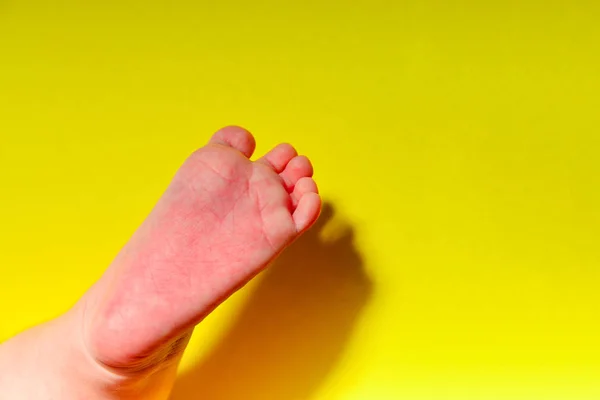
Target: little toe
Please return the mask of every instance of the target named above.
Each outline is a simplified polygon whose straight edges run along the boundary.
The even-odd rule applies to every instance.
[[[261,158],[256,161],[262,163],[272,168],[275,172],[280,173],[285,169],[287,165],[293,158],[297,156],[297,152],[293,146],[287,143],[283,143],[278,145],[271,150]]]
[[[285,185],[288,192],[292,192],[296,184],[301,178],[306,177],[312,177],[313,173],[313,167],[310,161],[307,157],[303,156],[297,156],[290,161],[287,165],[284,170],[280,175]]]
[[[251,133],[245,129],[237,126],[228,126],[217,131],[210,140],[210,143],[215,144],[220,144],[234,148],[239,151],[247,157],[251,157],[255,149],[256,145],[255,139]]]
[[[318,188],[316,182],[310,177],[304,177],[299,179],[294,188],[291,198],[294,209],[297,207],[300,200],[305,194],[310,193],[318,193]]]
[[[315,223],[319,216],[321,208],[321,198],[316,192],[308,192],[302,196],[293,214],[293,219],[298,233],[302,233],[312,226]]]

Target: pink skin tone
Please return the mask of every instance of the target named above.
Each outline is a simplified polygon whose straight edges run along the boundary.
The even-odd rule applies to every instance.
[[[176,368],[195,326],[218,305],[265,268],[277,255],[315,222],[320,212],[321,204],[310,161],[288,144],[280,144],[255,162],[249,160],[255,148],[254,137],[240,127],[227,127],[217,132],[206,146],[196,151],[183,165],[150,215],[122,250],[103,276],[69,312],[54,320],[25,332],[0,346],[0,393],[11,399],[137,399],[152,400],[167,399],[175,379]]]

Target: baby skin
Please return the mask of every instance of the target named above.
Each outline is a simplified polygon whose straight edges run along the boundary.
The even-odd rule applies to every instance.
[[[255,162],[249,160],[255,148],[255,141],[250,133],[240,127],[228,127],[216,132],[206,146],[194,152],[179,170],[168,188],[151,213],[101,277],[71,310],[56,319],[31,329],[0,345],[0,398],[14,400],[89,400],[128,399],[167,400],[174,382],[178,363],[196,325],[217,306],[261,271],[287,246],[312,225],[318,217],[321,205],[310,161],[288,144],[280,144]]]

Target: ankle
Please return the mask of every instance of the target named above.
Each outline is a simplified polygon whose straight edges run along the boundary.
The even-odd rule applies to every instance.
[[[92,313],[88,306],[89,297],[85,296],[72,311],[71,322],[67,323],[77,335],[76,339],[78,351],[95,372],[104,391],[107,395],[106,399],[129,399],[158,400],[167,399],[176,378],[176,373],[180,360],[193,332],[193,328],[160,346],[147,355],[137,355],[129,358],[133,361],[126,363],[112,363],[107,359],[92,345],[93,341],[91,336],[96,332],[91,327],[96,326],[92,319]],[[122,349],[125,354],[128,349]]]
[[[23,332],[0,346],[0,393],[10,398],[44,399],[54,397],[66,400],[94,399],[101,400],[166,400],[175,379],[178,362],[164,363],[137,373],[123,374],[107,368],[96,361],[87,350],[80,332],[80,310],[77,306],[64,315]]]

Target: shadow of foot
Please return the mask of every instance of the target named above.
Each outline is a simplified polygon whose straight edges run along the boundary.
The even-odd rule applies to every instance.
[[[341,357],[356,320],[371,294],[372,286],[364,272],[362,261],[353,244],[353,232],[349,229],[339,238],[331,242],[321,240],[320,233],[333,216],[332,205],[325,205],[323,213],[317,224],[284,252],[264,274],[261,281],[246,303],[237,320],[212,351],[200,364],[179,378],[171,395],[171,400],[308,400],[319,387]]]

